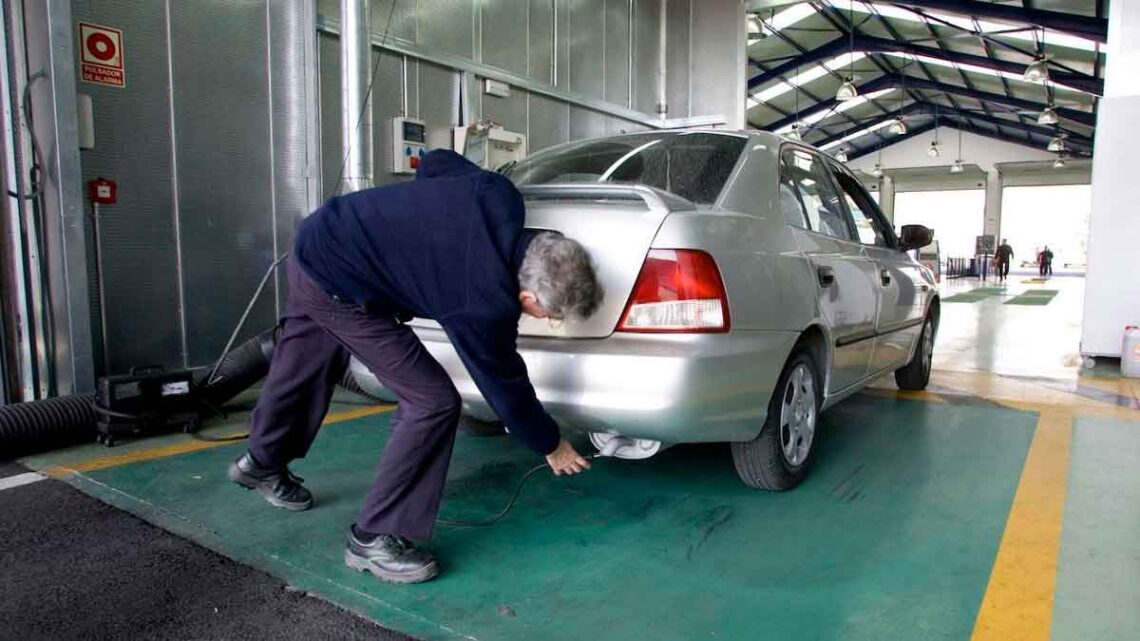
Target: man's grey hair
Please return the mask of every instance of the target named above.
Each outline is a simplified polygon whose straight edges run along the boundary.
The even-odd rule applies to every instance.
[[[525,253],[519,272],[520,288],[536,295],[539,304],[557,318],[575,317],[583,319],[590,317],[599,307],[604,297],[604,290],[597,277],[593,261],[588,251],[579,243],[556,232],[540,232],[532,240]]]

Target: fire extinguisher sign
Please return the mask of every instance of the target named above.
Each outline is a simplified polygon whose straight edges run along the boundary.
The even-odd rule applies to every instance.
[[[81,59],[81,77],[84,82],[123,88],[125,84],[125,79],[122,31],[112,28],[80,21],[78,25],[79,30]]]

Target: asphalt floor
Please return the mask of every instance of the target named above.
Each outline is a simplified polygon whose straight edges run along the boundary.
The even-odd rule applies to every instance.
[[[400,641],[412,638],[386,629],[330,603],[289,587],[285,582],[159,528],[86,495],[57,480],[49,479],[0,491],[0,633],[0,640],[61,641],[73,639],[224,640],[365,640]],[[19,465],[0,463],[0,479],[28,472]]]

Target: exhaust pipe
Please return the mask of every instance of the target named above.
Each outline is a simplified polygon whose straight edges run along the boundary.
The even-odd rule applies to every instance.
[[[372,133],[371,70],[371,25],[370,0],[341,0],[341,25],[340,36],[343,158],[344,162],[343,177],[338,188],[338,193],[347,193],[373,187],[374,171]]]
[[[659,441],[648,439],[635,438],[616,434],[594,432],[590,432],[589,436],[592,443],[598,450],[598,455],[602,457],[608,457],[631,460],[648,459],[664,449],[663,444]]]

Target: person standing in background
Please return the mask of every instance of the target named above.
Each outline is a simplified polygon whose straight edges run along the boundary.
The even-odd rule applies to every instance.
[[[1054,255],[1046,244],[1041,256],[1041,274],[1044,278],[1053,276],[1052,263]]]
[[[1007,239],[1003,239],[995,254],[995,263],[1000,282],[1004,282],[1008,276],[1010,268],[1010,262],[1014,255],[1012,248],[1008,243]]]

